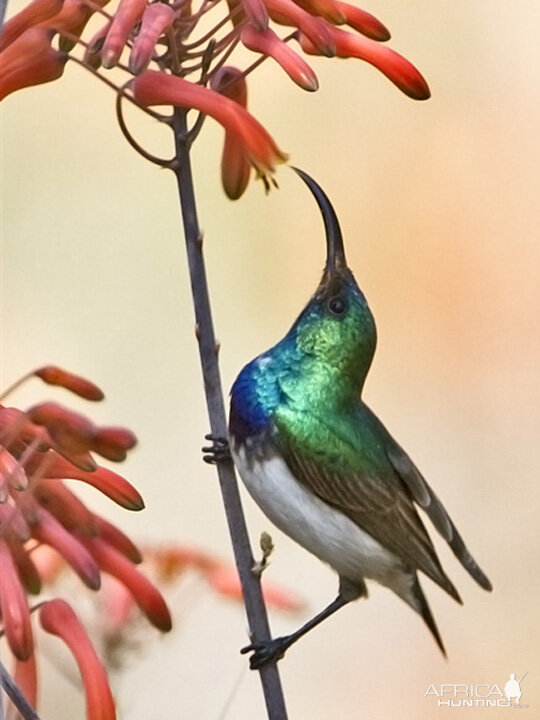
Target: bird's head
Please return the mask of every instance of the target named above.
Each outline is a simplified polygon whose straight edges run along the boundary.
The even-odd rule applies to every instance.
[[[337,216],[327,196],[316,182],[303,171],[295,168],[297,173],[307,185],[315,198],[323,216],[326,233],[327,255],[323,276],[316,291],[296,322],[294,328],[297,347],[303,352],[344,373],[362,385],[371,364],[376,345],[376,330],[374,320],[366,300],[346,262],[342,236]]]

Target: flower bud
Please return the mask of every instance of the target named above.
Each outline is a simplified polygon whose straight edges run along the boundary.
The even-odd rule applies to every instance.
[[[317,77],[309,65],[269,28],[263,34],[247,24],[242,30],[240,36],[242,44],[249,49],[271,57],[282,67],[292,80],[305,90],[313,92],[319,88]]]
[[[104,399],[104,394],[100,388],[93,383],[79,376],[64,370],[56,366],[46,366],[36,370],[34,374],[46,383],[50,385],[63,387],[81,397],[93,401],[100,401]]]

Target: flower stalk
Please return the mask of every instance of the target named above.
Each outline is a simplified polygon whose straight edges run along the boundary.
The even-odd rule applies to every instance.
[[[218,359],[219,350],[214,331],[202,245],[202,236],[198,222],[190,158],[191,143],[188,131],[186,109],[176,107],[174,111],[173,129],[175,137],[176,161],[173,167],[177,180],[196,323],[196,328],[206,401],[212,435],[216,437],[227,437],[228,432]],[[242,586],[251,642],[269,640],[271,635],[260,583],[260,576],[253,572],[255,562],[251,548],[232,460],[219,461],[216,466],[236,563]],[[266,664],[259,670],[269,720],[286,720],[287,714],[281,683],[276,662]]]
[[[86,482],[125,508],[134,511],[142,510],[145,504],[136,489],[121,476],[97,464],[92,454],[120,463],[136,443],[135,435],[125,427],[99,426],[83,415],[51,401],[38,403],[25,411],[3,404],[7,395],[21,385],[19,380],[0,397],[0,608],[1,621],[0,638],[9,646],[14,662],[13,677],[2,672],[2,686],[17,711],[17,716],[27,720],[35,718],[38,679],[36,654],[31,614],[36,612],[43,630],[59,636],[67,645],[79,666],[87,703],[87,720],[115,720],[116,712],[105,669],[76,614],[64,600],[54,599],[30,605],[28,596],[40,594],[44,583],[52,582],[55,574],[43,557],[51,556],[75,572],[88,588],[100,590],[102,573],[115,576],[130,598],[160,631],[168,632],[172,625],[170,613],[159,591],[134,567],[142,559],[133,543],[117,528],[93,513],[64,481],[70,479]],[[61,387],[88,401],[101,401],[105,395],[95,384],[71,372],[49,365],[26,374],[23,381],[35,377],[49,385]],[[10,706],[8,718],[14,714]],[[21,695],[27,700],[21,704]]]
[[[24,720],[40,720],[38,714],[30,704],[11,675],[0,661],[0,687],[4,691]],[[0,718],[3,720],[3,706],[0,698]]]

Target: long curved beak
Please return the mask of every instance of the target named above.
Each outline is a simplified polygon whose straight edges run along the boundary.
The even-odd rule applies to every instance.
[[[323,217],[326,232],[327,252],[327,256],[324,276],[332,275],[341,270],[347,269],[347,265],[344,248],[342,235],[339,223],[334,209],[325,193],[315,180],[302,170],[293,166],[292,168],[306,184],[315,198]]]

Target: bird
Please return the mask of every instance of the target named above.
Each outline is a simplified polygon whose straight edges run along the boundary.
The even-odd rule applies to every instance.
[[[270,522],[334,570],[339,578],[338,594],[328,606],[293,634],[248,645],[240,651],[249,654],[252,670],[282,658],[288,648],[317,625],[351,601],[368,596],[366,581],[374,581],[390,589],[423,618],[444,656],[446,649],[418,579],[419,572],[428,577],[459,603],[463,603],[455,587],[443,569],[418,510],[423,511],[473,579],[488,592],[492,585],[472,556],[443,505],[404,450],[361,397],[375,351],[377,338],[374,317],[346,261],[342,234],[336,213],[323,189],[303,170],[293,168],[314,196],[323,217],[326,236],[326,263],[318,288],[283,339],[245,365],[232,385],[229,421],[229,449],[246,489]]]

